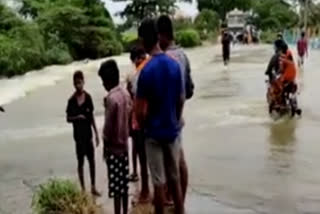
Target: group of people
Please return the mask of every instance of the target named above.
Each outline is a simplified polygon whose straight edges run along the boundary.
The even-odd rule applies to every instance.
[[[138,32],[140,43],[131,50],[130,58],[136,69],[127,79],[127,87],[122,87],[120,83],[120,72],[115,60],[108,60],[102,64],[98,72],[104,87],[108,93],[104,99],[105,111],[105,122],[103,130],[103,156],[107,165],[109,197],[114,199],[114,206],[115,214],[128,213],[128,199],[129,181],[137,181],[139,177],[137,171],[137,156],[139,160],[140,170],[141,190],[138,203],[153,202],[156,214],[163,214],[165,206],[172,203],[176,214],[183,214],[188,182],[188,171],[183,149],[181,133],[184,125],[183,110],[185,101],[193,96],[194,84],[192,80],[189,60],[181,48],[175,45],[172,21],[168,16],[162,16],[157,19],[145,19],[139,27]],[[84,172],[84,160],[87,159],[89,163],[91,182],[91,191],[93,195],[100,196],[95,183],[95,155],[93,139],[93,132],[95,136],[95,145],[100,146],[99,135],[94,117],[94,106],[90,94],[84,90],[84,74],[80,71],[76,71],[73,78],[75,91],[68,102],[66,113],[68,122],[73,124],[77,158],[78,162],[78,173],[81,186],[85,191]],[[133,174],[129,176],[129,170],[128,140],[131,136],[133,147]],[[149,183],[149,173],[153,184],[154,197],[151,201]]]
[[[274,43],[275,52],[270,61],[265,73],[268,77],[270,85],[270,89],[268,95],[273,104],[281,106],[285,101],[285,99],[291,94],[295,94],[298,89],[297,83],[296,85],[297,69],[294,60],[293,54],[284,40],[282,34],[279,34],[277,39]],[[305,37],[305,33],[301,33],[301,38],[297,44],[297,50],[299,57],[299,66],[303,66],[305,56],[308,54],[308,48],[307,41]],[[297,111],[293,112],[293,116],[296,113],[299,115],[301,114],[301,110],[297,108]],[[270,104],[269,112],[271,113],[272,107]]]

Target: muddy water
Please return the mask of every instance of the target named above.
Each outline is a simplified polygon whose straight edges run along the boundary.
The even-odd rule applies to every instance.
[[[196,96],[186,105],[185,114],[187,125],[184,131],[184,146],[190,170],[190,186],[187,205],[188,213],[250,214],[257,213],[283,214],[320,213],[320,151],[318,126],[320,121],[318,86],[320,75],[318,71],[320,53],[313,52],[298,81],[301,87],[299,100],[303,111],[303,118],[294,120],[286,119],[274,121],[268,117],[266,108],[264,75],[265,65],[272,52],[272,48],[268,46],[252,46],[250,47],[236,47],[233,51],[232,63],[227,70],[222,66],[219,47],[204,47],[188,51],[192,66],[196,87]],[[67,177],[76,178],[75,161],[71,127],[65,124],[64,114],[66,101],[72,92],[71,75],[73,70],[81,68],[86,72],[86,87],[93,96],[96,107],[96,115],[101,128],[103,111],[101,98],[105,95],[96,73],[100,61],[48,68],[29,77],[15,79],[16,83],[0,80],[0,103],[7,102],[7,113],[0,116],[0,214],[13,214],[30,213],[30,205],[33,187],[50,177]],[[99,187],[106,193],[105,169],[102,163],[100,150],[97,150],[97,160],[99,167]],[[117,57],[124,75],[131,69],[127,56]],[[103,200],[107,207],[111,202]]]

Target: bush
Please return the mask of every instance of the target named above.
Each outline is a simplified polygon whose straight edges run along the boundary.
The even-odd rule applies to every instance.
[[[173,25],[176,32],[179,31],[189,29],[194,27],[193,23],[191,18],[178,18],[173,20]]]
[[[122,37],[122,44],[125,52],[129,52],[132,48],[137,42],[138,41],[138,37],[136,33],[132,33],[131,31],[131,33],[127,32],[127,33],[122,34],[121,39]]]
[[[187,30],[182,30],[178,32],[177,31],[176,38],[176,42],[183,47],[194,47],[200,45],[201,45],[201,40],[199,34],[196,30],[192,29],[185,29]]]
[[[46,42],[46,50],[44,58],[45,56],[45,61],[47,65],[56,64],[66,64],[72,62],[73,59],[69,52],[68,46],[64,43],[60,41],[57,35],[53,34],[49,36],[49,40],[47,41]]]
[[[36,214],[95,214],[99,213],[99,208],[95,205],[93,200],[86,194],[79,189],[76,184],[68,180],[54,179],[56,180],[51,180],[47,183],[39,186],[39,189],[35,193],[32,202],[32,208]]]
[[[80,29],[81,43],[73,45],[73,47],[76,52],[76,56],[78,59],[82,59],[86,58],[95,59],[114,55],[118,55],[122,53],[122,45],[120,41],[117,42],[116,33],[110,29],[101,27],[88,26]]]
[[[209,38],[209,34],[212,32],[216,32],[219,28],[219,16],[214,11],[206,9],[205,9],[201,11],[201,12],[196,18],[194,23],[195,27],[198,31],[202,40],[205,40]]]
[[[265,31],[261,33],[261,37],[260,39],[263,43],[272,44],[275,40],[277,37],[277,33],[273,31],[267,30],[269,31]]]
[[[265,31],[261,33],[261,40],[266,43],[271,44],[277,39],[278,30],[277,32],[270,30],[267,31]]]
[[[7,35],[0,35],[0,65],[1,69],[0,71],[0,75],[7,76],[19,75],[24,73],[29,70],[38,69],[45,65],[45,61],[44,56],[45,50],[44,45],[43,38],[40,33],[37,25],[29,24],[25,24],[25,25],[14,28],[7,32]]]
[[[62,0],[49,1],[39,0],[23,0],[18,14],[8,7],[0,0],[0,76],[8,76],[19,75],[31,70],[39,69],[46,65],[70,63],[73,60],[79,60],[87,58],[95,59],[120,54],[123,48],[110,15],[100,0],[91,1],[73,0],[68,1]]]

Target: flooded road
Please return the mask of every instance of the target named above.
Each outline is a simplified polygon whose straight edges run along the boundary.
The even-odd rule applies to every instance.
[[[249,47],[236,47],[233,52],[232,63],[226,71],[222,65],[219,47],[203,47],[187,51],[191,61],[196,88],[195,98],[187,103],[185,111],[186,125],[183,142],[190,171],[190,186],[187,205],[188,214],[258,214],[262,213],[275,214],[320,214],[320,151],[319,136],[320,114],[319,87],[320,73],[317,69],[320,65],[319,59],[320,53],[313,51],[299,79],[300,89],[299,101],[303,110],[302,119],[272,121],[268,116],[265,98],[266,87],[264,73],[266,64],[272,53],[272,46],[251,46]],[[12,103],[5,106],[8,113],[0,115],[0,214],[12,214],[31,213],[30,206],[33,187],[51,177],[67,177],[76,178],[76,165],[71,127],[65,123],[65,104],[73,89],[71,79],[73,70],[80,69],[86,71],[87,83],[86,87],[93,96],[99,125],[101,128],[103,114],[102,99],[104,92],[96,74],[100,61],[87,63],[76,63],[72,65],[53,67],[43,72],[32,74],[36,77],[17,80],[21,88],[16,89],[16,84],[6,82],[6,88],[0,83],[0,105],[2,96]],[[97,161],[99,165],[99,186],[106,194],[106,183],[105,168],[102,163],[101,148],[97,152]],[[120,64],[123,76],[132,69],[127,56],[116,57]],[[19,93],[19,99],[14,100],[15,96],[12,87]],[[29,86],[40,84],[38,89]],[[54,76],[55,81],[51,81]]]

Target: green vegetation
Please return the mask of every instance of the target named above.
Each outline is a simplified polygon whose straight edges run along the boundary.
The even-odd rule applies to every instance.
[[[128,33],[128,29],[135,29],[143,18],[156,16],[160,14],[168,14],[173,15],[176,9],[176,3],[181,1],[192,2],[188,0],[112,0],[127,2],[127,7],[119,14],[127,21],[119,26],[115,26],[108,11],[101,0],[15,0],[21,4],[16,11],[4,5],[4,1],[0,0],[0,76],[11,76],[23,74],[30,70],[38,69],[47,65],[68,63],[74,60],[80,60],[88,58],[94,59],[119,54],[124,50],[128,51],[136,41],[137,37],[135,33]],[[318,29],[320,25],[320,6],[314,1],[307,1],[307,6],[305,0],[198,0],[198,8],[200,12],[194,21],[190,18],[179,18],[174,21],[177,41],[183,46],[190,47],[201,44],[200,40],[209,40],[218,34],[220,25],[225,22],[227,13],[236,8],[246,11],[251,11],[248,22],[256,26],[263,31],[263,41],[269,41],[275,32],[301,26],[306,5],[309,9],[308,25]]]
[[[93,200],[79,189],[76,184],[68,180],[54,179],[45,184],[39,186],[39,188],[34,195],[32,205],[33,210],[35,214],[96,214],[100,213],[100,208],[96,206]]]
[[[125,7],[124,11],[121,12],[121,16],[126,18],[130,23],[135,24],[139,23],[142,20],[147,17],[152,17],[156,16],[160,14],[174,14],[176,7],[176,3],[180,1],[189,2],[191,2],[191,0],[114,0],[112,1],[119,2],[128,2],[127,6]]]
[[[198,0],[198,7],[199,11],[201,11],[205,9],[216,11],[220,17],[220,19],[224,21],[228,12],[236,8],[246,11],[251,9],[253,4],[256,0]],[[267,0],[266,0],[264,1],[269,1]]]
[[[272,44],[277,36],[277,33],[275,31],[269,30],[265,30],[267,31],[263,31],[261,35],[261,38],[260,38],[263,43]]]
[[[46,65],[67,63],[73,60],[79,60],[87,58],[94,59],[119,54],[122,52],[122,44],[117,39],[117,35],[115,27],[108,12],[100,0],[67,0],[22,0],[22,5],[20,9],[17,13],[0,2],[0,76],[8,76],[19,75],[31,70],[40,68]]]
[[[217,32],[219,27],[219,23],[220,23],[218,14],[211,10],[205,9],[200,12],[200,13],[196,18],[194,23],[195,27],[199,33],[202,40],[207,40],[212,33]]]
[[[286,3],[278,0],[257,0],[253,7],[253,11],[255,16],[251,17],[251,22],[260,29],[264,31],[268,30],[277,31],[282,30],[296,26],[298,23],[299,18],[298,14],[294,11],[292,7]]]
[[[122,37],[122,44],[124,48],[125,51],[128,52],[130,51],[133,46],[137,43],[138,37],[136,32],[126,32],[121,35]]]
[[[178,32],[177,31],[176,38],[176,42],[183,47],[193,47],[197,46],[201,44],[201,41],[199,33],[196,30],[192,29],[185,29],[187,30],[182,30]]]

